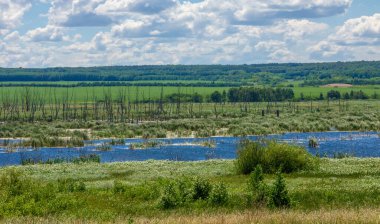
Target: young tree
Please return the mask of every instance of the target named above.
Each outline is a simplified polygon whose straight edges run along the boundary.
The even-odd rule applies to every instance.
[[[212,93],[210,97],[211,101],[215,103],[221,103],[222,101],[222,94],[218,91],[216,91]]]

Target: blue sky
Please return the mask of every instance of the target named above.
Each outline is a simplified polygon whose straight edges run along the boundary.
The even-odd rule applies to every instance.
[[[0,67],[46,67],[69,66],[93,66],[159,64],[240,64],[298,62],[350,61],[363,60],[380,60],[380,5],[377,0],[214,0],[183,1],[179,0],[0,0]]]

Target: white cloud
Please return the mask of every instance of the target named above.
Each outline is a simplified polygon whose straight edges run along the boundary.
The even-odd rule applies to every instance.
[[[15,31],[9,34],[4,37],[4,41],[15,42],[13,41],[18,41],[20,40],[20,36],[18,31]]]
[[[349,7],[352,0],[208,0],[194,2],[178,0],[39,0],[51,6],[47,15],[47,25],[39,28],[34,28],[21,37],[14,27],[0,28],[1,41],[0,66],[31,66],[35,67],[52,66],[81,66],[127,64],[201,64],[218,63],[229,64],[323,60],[347,60],[359,52],[354,48],[361,45],[372,46],[378,43],[379,31],[379,14],[349,20],[334,31],[326,24],[317,22],[313,18],[332,16],[344,13]],[[359,55],[364,58],[371,54],[374,59],[377,51],[373,50]],[[11,24],[21,24],[20,16]],[[11,1],[0,0],[0,2],[22,2],[22,0]],[[4,21],[0,15],[0,24]]]
[[[335,35],[330,36],[330,40],[334,41],[340,45],[376,45],[380,44],[380,14],[375,14],[372,16],[363,16],[359,18],[351,19],[345,22],[343,26],[339,27]]]
[[[363,49],[363,47],[370,47],[373,49],[380,47],[380,14],[375,14],[372,16],[364,16],[357,18],[347,20],[342,26],[337,27],[336,31],[328,36],[326,39],[313,46],[309,47],[308,51],[311,53],[311,58],[319,60],[364,60],[362,59],[374,60],[380,58],[380,56],[372,51]]]
[[[153,0],[123,0],[125,1],[117,0],[108,0],[101,4],[95,9],[96,12],[105,14],[124,13],[129,13],[131,12],[145,14],[156,14],[175,6],[180,3],[176,0],[159,0],[161,1]]]
[[[329,25],[322,23],[318,23],[314,22],[304,19],[299,20],[293,19],[289,20],[287,20],[279,22],[274,26],[267,29],[269,33],[274,34],[278,34],[283,35],[284,39],[287,40],[292,40],[299,41],[306,37],[307,36],[317,34],[327,29]]]
[[[27,0],[0,0],[0,30],[3,29],[11,29],[16,27],[20,25],[22,21],[22,19],[24,15],[31,7],[31,2]]]
[[[68,40],[68,37],[64,35],[64,33],[61,28],[52,26],[45,26],[47,27],[38,28],[28,31],[25,37],[27,40],[35,42],[41,42],[45,41],[56,42],[67,40]]]

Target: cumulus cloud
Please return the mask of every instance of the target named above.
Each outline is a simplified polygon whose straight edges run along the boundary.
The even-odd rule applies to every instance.
[[[56,42],[62,41],[66,39],[67,41],[68,37],[64,35],[64,33],[61,28],[52,26],[47,26],[45,27],[39,28],[32,30],[28,31],[25,37],[27,40],[35,42],[41,42],[45,41]]]
[[[105,26],[110,25],[113,21],[109,16],[101,14],[94,13],[95,8],[100,4],[104,3],[105,0],[77,0],[73,1],[61,0],[52,0],[50,2],[51,6],[48,13],[49,24],[51,25],[69,27],[78,27]]]
[[[234,24],[259,25],[267,25],[272,23],[279,19],[292,19],[315,18],[331,16],[343,13],[348,9],[351,4],[352,0],[320,0],[316,1],[312,0],[256,0],[227,0],[222,2],[215,0],[206,0],[200,4],[202,4],[202,8],[206,10],[210,9],[226,17]]]
[[[144,14],[155,14],[163,11],[173,7],[180,3],[176,0],[159,0],[161,1],[153,0],[128,0],[124,1],[116,0],[108,0],[98,6],[95,10],[100,13],[112,14],[117,13],[127,13],[132,12]]]
[[[111,24],[112,23],[112,19],[108,17],[103,15],[99,15],[89,12],[84,12],[72,15],[71,15],[63,22],[59,24],[65,27],[80,27],[89,26],[87,27],[94,26],[106,26]]]
[[[314,22],[304,19],[299,20],[293,19],[289,20],[287,20],[279,22],[274,26],[267,29],[268,32],[272,34],[278,34],[283,35],[284,39],[287,40],[295,40],[297,41],[307,36],[319,33],[325,30],[329,27],[327,24]]]
[[[340,45],[376,45],[380,44],[380,14],[378,13],[371,16],[363,16],[359,18],[351,19],[345,22],[343,26],[339,27],[336,33],[328,38]]]
[[[334,30],[328,25],[313,19],[341,14],[350,7],[352,0],[208,0],[194,2],[179,0],[38,0],[50,6],[47,16],[47,25],[24,32],[16,31],[12,24],[21,24],[21,17],[5,24],[0,10],[0,43],[1,48],[0,65],[26,66],[26,64],[37,67],[46,66],[81,66],[127,64],[202,64],[217,63],[228,64],[330,60],[343,60],[353,59],[352,55],[358,55],[354,48],[358,46],[379,46],[379,14],[349,20]],[[24,1],[27,11],[30,0],[0,0],[0,5],[5,2],[9,5]],[[378,51],[365,51],[374,58]],[[30,53],[36,57],[30,58]],[[364,52],[360,57],[365,58]]]
[[[24,14],[31,8],[31,4],[30,1],[26,0],[0,0],[0,30],[3,29],[11,29],[16,27],[21,24]]]
[[[376,58],[371,52],[367,50],[365,55],[363,55],[363,46],[371,46],[372,48],[380,46],[380,14],[375,14],[371,16],[364,16],[357,18],[347,20],[342,26],[337,27],[336,31],[328,36],[326,39],[321,41],[308,49],[311,53],[311,58],[321,60],[343,60],[356,59],[361,60],[364,58],[368,58],[372,59]]]

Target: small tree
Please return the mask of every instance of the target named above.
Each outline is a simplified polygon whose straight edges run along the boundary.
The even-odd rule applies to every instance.
[[[324,98],[323,93],[320,93],[319,100],[324,100]]]
[[[212,185],[207,181],[203,179],[199,178],[197,178],[194,183],[193,188],[193,198],[194,200],[203,199],[203,200],[208,199],[212,189]]]
[[[268,195],[267,186],[264,182],[263,170],[261,166],[257,165],[255,169],[250,175],[248,185],[250,192],[250,196],[253,202],[257,204],[265,204],[267,200]]]
[[[218,91],[216,91],[212,93],[210,97],[211,101],[215,103],[221,103],[222,101],[222,94]]]
[[[214,186],[210,195],[210,202],[214,205],[223,205],[227,203],[228,201],[228,192],[224,184],[222,183]]]
[[[270,195],[269,206],[275,208],[289,208],[290,206],[290,198],[288,194],[288,192],[286,188],[286,184],[282,176],[280,171],[278,171],[277,174],[277,176]]]

